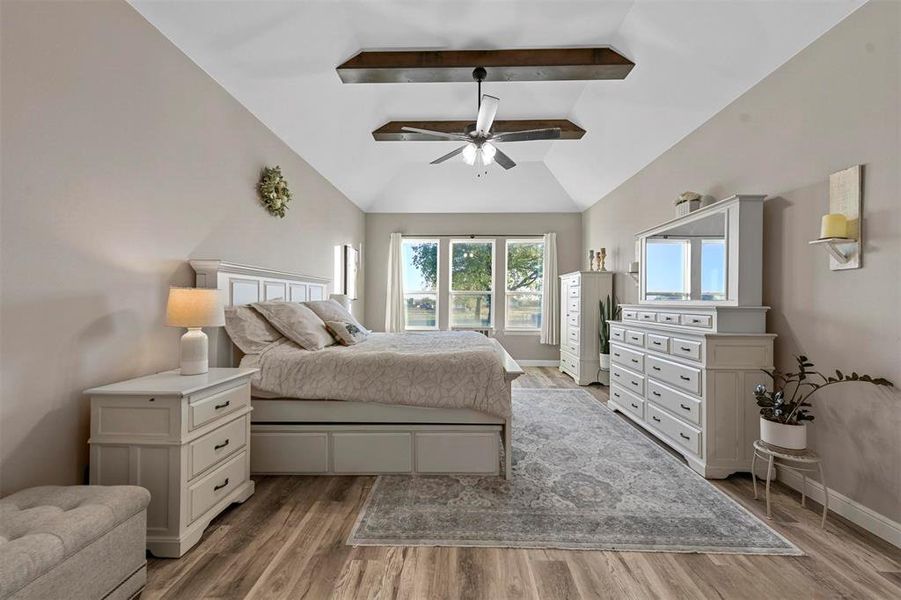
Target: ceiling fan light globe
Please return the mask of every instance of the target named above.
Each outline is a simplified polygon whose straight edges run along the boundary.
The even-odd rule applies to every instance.
[[[493,163],[496,152],[496,148],[493,144],[489,143],[484,143],[481,148],[482,157],[485,165],[489,165]]]
[[[462,155],[463,159],[466,164],[471,166],[475,164],[476,157],[478,153],[476,146],[473,144],[468,144],[463,150]]]

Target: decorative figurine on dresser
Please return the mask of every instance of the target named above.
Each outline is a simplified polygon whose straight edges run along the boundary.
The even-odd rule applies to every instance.
[[[230,504],[243,502],[253,494],[255,484],[250,478],[250,377],[258,370],[251,368],[211,368],[204,374],[185,376],[174,370],[88,390],[84,393],[91,398],[90,483],[97,485],[138,485],[151,491],[151,501],[147,511],[147,549],[157,557],[180,557],[198,541],[211,520]]]
[[[597,382],[609,385],[609,372],[600,368],[599,337],[600,302],[613,295],[613,272],[582,271],[560,275],[561,284],[560,371],[568,374],[580,385],[587,385]]]
[[[724,478],[735,472],[750,471],[754,440],[758,439],[759,419],[753,389],[768,378],[760,369],[773,369],[773,334],[766,334],[766,310],[762,302],[762,212],[765,195],[736,195],[636,234],[640,253],[639,304],[622,306],[622,320],[610,322],[611,386],[609,406],[632,419],[684,456],[691,468],[708,478]]]

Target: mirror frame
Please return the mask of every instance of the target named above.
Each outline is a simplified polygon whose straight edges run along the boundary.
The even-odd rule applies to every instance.
[[[737,195],[714,203],[636,234],[636,252],[639,258],[639,304],[666,306],[721,306],[760,305],[762,297],[762,215],[763,195]],[[675,227],[710,217],[716,214],[722,214],[725,222],[726,269],[725,278],[726,300],[646,300],[646,243],[648,238],[665,233]]]

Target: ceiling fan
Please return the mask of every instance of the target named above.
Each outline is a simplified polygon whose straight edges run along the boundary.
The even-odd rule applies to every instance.
[[[488,73],[482,66],[473,70],[472,76],[478,85],[479,104],[476,123],[467,127],[465,131],[458,134],[428,130],[406,126],[401,129],[405,131],[427,135],[436,140],[465,141],[464,145],[434,160],[429,164],[440,164],[460,154],[467,165],[487,166],[495,162],[507,171],[517,165],[510,157],[498,148],[495,144],[510,142],[559,139],[561,134],[560,128],[544,128],[494,134],[490,131],[498,109],[499,99],[493,96],[481,94],[481,84]]]

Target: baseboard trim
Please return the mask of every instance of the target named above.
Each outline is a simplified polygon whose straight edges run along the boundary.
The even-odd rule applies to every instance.
[[[901,547],[901,524],[853,500],[829,487],[829,510],[845,518],[853,523],[896,546]],[[778,469],[778,480],[797,491],[801,492],[802,478],[800,474],[784,469]],[[824,493],[822,484],[808,478],[807,483],[808,497],[822,504],[824,500]]]
[[[529,359],[513,359],[522,367],[555,367],[559,366],[560,362],[559,360],[537,360]]]

